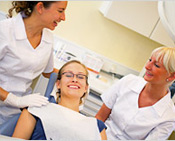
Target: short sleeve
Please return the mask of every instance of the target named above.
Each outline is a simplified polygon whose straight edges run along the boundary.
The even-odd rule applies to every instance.
[[[101,133],[103,129],[107,129],[107,128],[103,121],[97,119],[97,123],[99,130],[100,134]]]
[[[110,109],[112,109],[115,103],[117,98],[123,94],[123,89],[127,89],[125,88],[129,86],[128,85],[131,79],[131,82],[135,77],[134,75],[130,74],[126,76],[117,81],[107,90],[101,95],[102,100],[106,106]]]

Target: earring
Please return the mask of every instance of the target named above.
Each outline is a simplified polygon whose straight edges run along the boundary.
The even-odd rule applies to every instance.
[[[170,80],[166,79],[167,82],[170,82],[168,81]]]

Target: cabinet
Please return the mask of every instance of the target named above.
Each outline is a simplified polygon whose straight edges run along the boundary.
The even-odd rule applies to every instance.
[[[156,1],[107,1],[103,3],[102,4],[100,8],[101,13],[107,18],[128,28],[155,41],[167,46],[175,46],[172,40],[162,25],[159,17],[158,10],[158,2]]]

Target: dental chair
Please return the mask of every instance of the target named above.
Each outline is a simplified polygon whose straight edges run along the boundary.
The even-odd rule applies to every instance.
[[[174,96],[175,92],[175,82],[173,82],[173,83],[169,88],[171,92],[171,98]]]
[[[20,115],[20,114],[17,115],[12,117],[8,120],[9,121],[5,123],[1,125],[0,126],[0,135],[11,136],[12,136],[13,133],[18,119]],[[57,79],[57,73],[51,73],[48,84],[46,89],[45,96],[48,97],[48,100],[53,103],[56,103],[56,101],[54,97],[55,96],[50,95],[55,85],[55,83]]]

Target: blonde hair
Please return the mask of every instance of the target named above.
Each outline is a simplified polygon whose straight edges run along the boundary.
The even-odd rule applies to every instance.
[[[79,61],[75,60],[72,60],[68,62],[63,65],[60,69],[58,73],[58,75],[57,80],[61,80],[63,71],[65,67],[69,65],[69,64],[76,63],[81,65],[85,70],[85,72],[87,77],[86,82],[86,84],[89,85],[88,82],[88,74],[89,74],[87,69],[86,66]],[[82,97],[81,96],[79,105],[83,105],[85,101],[85,100],[87,97],[89,93],[89,88],[86,93],[84,93]],[[58,92],[57,103],[58,103],[61,96],[61,93],[59,89]]]
[[[166,69],[168,73],[172,73],[175,72],[175,48],[173,47],[160,47],[155,49],[154,49],[151,54],[152,57],[153,55],[156,59],[156,61],[158,61],[162,60],[163,62],[163,64]]]

